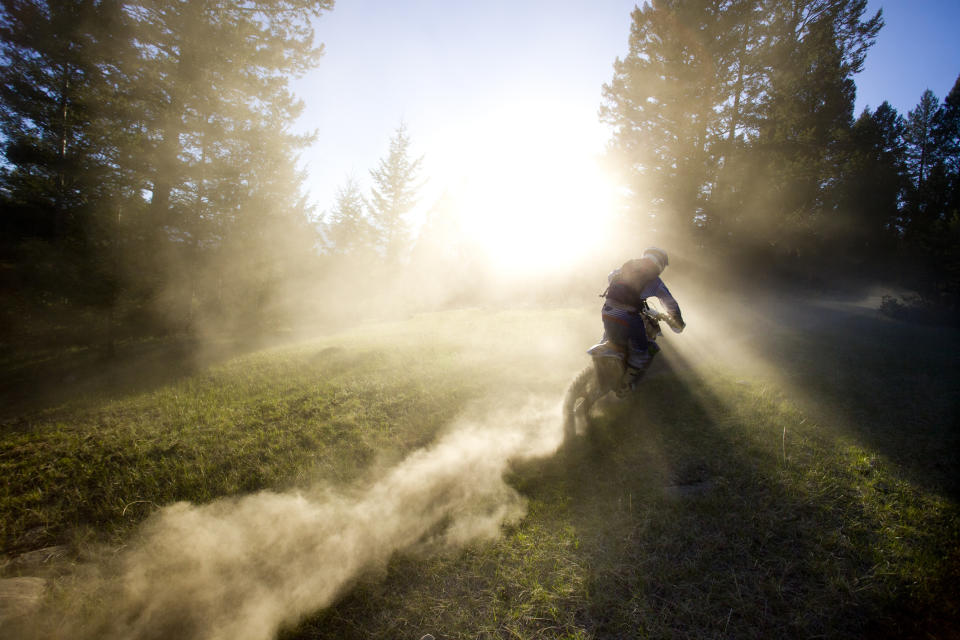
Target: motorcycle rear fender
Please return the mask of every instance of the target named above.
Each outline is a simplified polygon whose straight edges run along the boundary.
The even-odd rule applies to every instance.
[[[601,356],[597,355],[593,355],[593,364],[597,379],[601,392],[617,389],[620,387],[626,367],[625,357],[621,354],[620,357],[614,357],[610,355]]]
[[[594,358],[613,358],[625,360],[626,356],[626,352],[625,348],[610,341],[603,341],[588,349],[587,353]]]

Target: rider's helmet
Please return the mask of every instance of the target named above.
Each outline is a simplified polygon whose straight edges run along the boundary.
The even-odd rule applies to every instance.
[[[664,270],[668,264],[668,260],[667,253],[662,249],[655,247],[649,247],[644,250],[641,259],[648,259],[656,265],[658,269],[658,274]]]

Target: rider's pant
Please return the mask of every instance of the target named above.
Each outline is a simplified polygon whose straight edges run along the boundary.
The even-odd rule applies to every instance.
[[[637,313],[624,310],[605,304],[602,308],[602,319],[606,337],[614,342],[627,346],[627,366],[635,370],[633,376],[635,381],[639,379],[650,365],[655,350],[649,348],[651,344],[647,339],[646,332],[642,317]]]

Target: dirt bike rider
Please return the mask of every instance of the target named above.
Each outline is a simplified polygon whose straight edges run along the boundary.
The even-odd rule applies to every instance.
[[[657,297],[669,315],[666,321],[675,333],[681,333],[685,327],[678,304],[659,276],[667,266],[668,260],[666,252],[656,247],[648,247],[643,252],[641,258],[629,260],[621,267],[611,272],[608,277],[609,286],[603,295],[605,299],[601,314],[604,327],[604,339],[626,347],[627,382],[633,390],[645,373],[659,348],[648,336],[643,317],[641,313],[646,307],[646,298]]]

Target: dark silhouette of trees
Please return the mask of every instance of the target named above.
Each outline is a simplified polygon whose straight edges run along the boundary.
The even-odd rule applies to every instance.
[[[123,78],[122,66],[132,53],[129,20],[117,2],[4,2],[0,16],[0,130],[4,159],[0,174],[3,238],[0,251],[6,265],[3,287],[5,294],[4,328],[31,322],[56,322],[64,312],[82,316],[113,308],[120,288],[118,232],[122,193],[128,186],[128,176],[118,168],[124,138],[110,115],[126,116],[124,101],[114,101],[109,112],[101,107]]]
[[[731,71],[720,64],[726,47],[735,47],[741,55],[745,48],[730,35],[727,11],[742,13],[745,3],[699,0],[692,2],[658,2],[633,10],[628,56],[614,62],[614,78],[603,89],[602,119],[613,127],[615,153],[628,168],[627,177],[633,196],[631,203],[638,217],[663,224],[692,224],[694,213],[702,209],[714,186],[717,163],[716,145],[736,124],[749,118],[741,113],[743,102],[735,99],[732,105],[725,105],[722,88]],[[741,56],[730,61],[739,80],[733,81],[740,96],[748,91],[744,70],[749,63]],[[720,107],[726,107],[729,124],[724,126]]]
[[[903,224],[901,209],[909,184],[905,172],[905,151],[903,141],[904,120],[888,102],[884,102],[873,112],[866,108],[851,128],[848,139],[849,145],[838,188],[837,213],[842,219],[833,239],[836,252],[848,259],[837,263],[840,268],[855,269],[862,275],[890,265]]]
[[[394,131],[387,154],[370,173],[373,185],[366,198],[353,180],[342,186],[333,208],[319,225],[312,223],[295,157],[310,139],[291,130],[302,107],[288,89],[288,79],[317,63],[323,48],[315,44],[311,20],[332,7],[332,0],[214,2],[179,0],[1,0],[0,11],[0,327],[8,337],[94,328],[109,344],[124,333],[276,325],[293,310],[292,283],[313,279],[333,282],[352,272],[385,280],[437,268],[436,256],[447,256],[451,202],[436,205],[413,256],[409,215],[417,202],[421,167],[403,123]],[[855,75],[882,26],[882,14],[866,15],[866,0],[656,0],[633,10],[628,54],[615,62],[611,81],[603,87],[600,115],[614,130],[609,156],[630,192],[622,238],[634,242],[639,235],[721,258],[728,264],[813,285],[841,275],[891,278],[920,292],[924,304],[958,310],[960,286],[960,77],[942,103],[928,90],[904,117],[887,103],[854,117]]]
[[[109,317],[111,325],[122,317],[162,317],[174,326],[192,325],[197,311],[245,314],[255,322],[272,308],[268,299],[295,256],[312,256],[307,205],[299,190],[303,178],[295,169],[296,152],[310,139],[290,132],[301,107],[288,89],[288,79],[315,64],[323,49],[314,44],[310,20],[332,7],[332,0],[255,1],[230,3],[175,0],[4,0],[0,14],[0,132],[3,148],[0,190],[3,260],[13,266],[4,273],[3,294],[17,304],[5,320],[27,326],[60,309],[74,326],[83,325],[75,315],[84,309]]]
[[[958,175],[960,171],[960,83],[941,105],[931,90],[924,93],[917,107],[903,117],[886,102],[854,119],[854,78],[883,25],[882,14],[866,15],[866,0],[765,0],[756,3],[733,0],[657,0],[633,10],[628,55],[615,61],[612,81],[604,86],[601,118],[613,127],[610,159],[618,164],[631,191],[628,235],[641,234],[651,240],[669,230],[669,242],[721,257],[752,271],[786,276],[809,285],[841,277],[886,277],[916,289],[927,303],[956,311],[958,300]]]
[[[671,219],[675,230],[694,235],[718,248],[731,242],[742,246],[772,247],[794,256],[817,249],[821,234],[820,223],[832,214],[825,207],[832,180],[842,162],[843,132],[851,127],[854,92],[851,76],[861,69],[865,54],[881,25],[880,13],[864,22],[865,1],[742,2],[735,0],[691,2],[659,1],[633,11],[629,56],[614,63],[614,78],[605,88],[601,117],[614,127],[614,150],[632,177],[637,215]]]
[[[929,178],[930,172],[937,162],[938,148],[935,132],[940,118],[940,108],[938,99],[932,91],[928,89],[923,94],[916,108],[908,112],[903,133],[903,138],[906,144],[906,163],[914,188],[919,192],[923,191],[925,184]]]
[[[755,149],[763,161],[763,168],[746,188],[759,187],[763,207],[776,223],[765,240],[776,245],[783,255],[820,259],[827,248],[824,238],[831,234],[837,214],[835,210],[836,196],[832,193],[842,160],[846,134],[851,125],[855,91],[851,76],[855,62],[845,61],[844,50],[847,46],[839,37],[839,23],[849,17],[838,9],[808,6],[806,15],[790,11],[777,14],[770,28],[776,33],[772,50],[774,62],[765,103],[765,115]]]
[[[901,211],[903,252],[909,262],[914,279],[913,286],[919,290],[927,302],[950,309],[955,314],[960,312],[960,173],[957,160],[957,149],[960,142],[957,104],[960,99],[960,77],[945,101],[940,104],[931,90],[925,91],[916,107],[908,113],[903,138],[905,153],[905,171],[909,184]]]
[[[960,75],[944,101],[942,114],[939,120],[936,132],[939,142],[943,160],[949,172],[955,176],[960,175]]]

